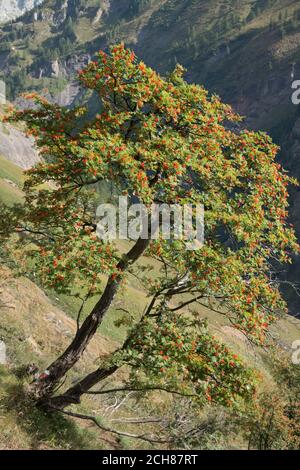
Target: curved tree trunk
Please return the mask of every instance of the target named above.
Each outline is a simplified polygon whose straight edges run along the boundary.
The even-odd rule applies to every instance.
[[[119,366],[113,364],[108,368],[100,367],[96,370],[86,376],[80,381],[71,387],[62,394],[51,398],[46,401],[45,406],[49,408],[54,408],[62,410],[66,407],[72,404],[80,404],[81,397],[88,392],[96,385],[107,378],[114,374],[119,368]],[[122,347],[115,351],[112,356],[118,352],[123,351],[127,348],[131,341],[134,333],[131,333],[127,338]]]
[[[72,404],[79,404],[82,396],[98,383],[112,375],[118,370],[118,366],[112,366],[111,368],[103,369],[105,368],[100,368],[86,376],[85,378],[76,384],[61,395],[49,399],[46,404],[46,407],[51,408],[62,410],[66,407]]]
[[[71,343],[62,355],[49,366],[47,376],[33,384],[31,388],[31,394],[37,401],[42,402],[51,396],[61,380],[80,358],[92,338],[95,334],[105,315],[114,300],[121,283],[121,276],[128,268],[132,264],[140,258],[150,244],[150,239],[142,239],[140,238],[129,252],[121,259],[116,268],[120,274],[114,279],[112,276],[108,281],[106,287],[100,299],[95,306],[92,311],[85,320]]]

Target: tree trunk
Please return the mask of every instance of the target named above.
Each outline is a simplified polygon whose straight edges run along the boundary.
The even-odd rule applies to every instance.
[[[62,410],[66,407],[72,404],[80,404],[81,399],[82,395],[86,394],[92,388],[99,383],[114,374],[120,367],[112,364],[111,366],[106,368],[100,367],[95,371],[91,373],[86,376],[80,381],[66,391],[61,395],[52,397],[46,401],[45,405],[49,408],[54,408]],[[131,333],[127,338],[122,347],[113,353],[112,356],[113,357],[115,353],[126,350],[131,341],[133,337],[134,333]]]
[[[34,383],[31,388],[31,394],[39,402],[47,401],[51,396],[61,380],[80,358],[92,338],[95,334],[105,315],[112,303],[120,286],[121,280],[121,274],[128,269],[129,265],[132,264],[141,257],[149,245],[150,241],[150,236],[149,239],[139,239],[130,251],[121,259],[116,268],[120,274],[114,279],[112,276],[108,281],[106,287],[100,299],[77,332],[73,340],[63,354],[48,367],[48,375]]]
[[[51,398],[47,401],[46,406],[51,409],[51,407],[57,409],[62,410],[66,407],[72,404],[79,404],[82,396],[98,383],[112,375],[118,370],[118,366],[113,366],[107,369],[100,368],[86,376],[86,377],[62,394],[56,397]]]

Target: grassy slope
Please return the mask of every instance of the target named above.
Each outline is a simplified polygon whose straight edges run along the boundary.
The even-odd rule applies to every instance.
[[[14,183],[16,185],[21,189],[25,180],[24,174],[21,168],[17,166],[0,155],[0,178],[3,179],[7,179]]]
[[[0,449],[45,448],[102,448],[103,444],[98,434],[61,417],[48,419],[43,413],[36,410],[22,398],[22,380],[15,375],[14,371],[23,364],[36,363],[42,371],[46,366],[67,344],[75,332],[76,324],[65,313],[53,306],[42,291],[27,279],[23,278],[14,278],[11,272],[6,268],[1,268],[1,308],[0,339],[4,340],[7,347],[8,367],[0,366]],[[70,380],[92,368],[99,358],[105,356],[115,345],[99,335],[90,346],[81,363],[80,368],[76,367]]]
[[[21,189],[23,185],[24,181],[24,175],[21,169],[0,155],[0,201],[6,204],[11,205],[16,202],[22,202],[23,198]]]
[[[63,304],[62,299],[57,299],[55,303],[47,298],[43,291],[25,277],[17,278],[6,268],[2,268],[0,273],[1,279],[1,307],[0,338],[6,342],[9,361],[9,367],[0,367],[0,449],[11,448],[110,448],[117,447],[134,448],[138,443],[129,441],[118,443],[109,436],[97,433],[91,424],[85,428],[83,423],[61,418],[47,418],[22,399],[22,380],[15,375],[15,371],[22,365],[34,362],[43,370],[50,361],[67,345],[75,331],[76,324],[74,318],[78,306],[69,299],[63,299],[66,313],[57,306]],[[200,316],[207,317],[212,331],[225,342],[251,366],[257,368],[264,380],[264,385],[270,389],[274,383],[270,368],[268,354],[261,350],[252,347],[242,335],[228,325],[223,316],[204,308],[199,311]],[[86,372],[94,369],[96,364],[119,344],[114,340],[124,338],[125,329],[115,326],[116,312],[112,311],[100,329],[98,334],[88,348],[82,359],[68,378],[68,382],[78,379]],[[300,321],[286,316],[273,329],[273,333],[283,350],[290,349],[291,342],[300,337]],[[132,282],[125,294],[125,304],[120,296],[118,301],[130,308],[135,317],[139,315],[146,301],[144,292],[137,287],[133,287]],[[85,399],[79,410],[101,416],[108,404],[95,399]],[[164,397],[153,396],[154,406],[165,407]],[[124,407],[120,411],[121,416],[130,415],[130,409]],[[120,384],[122,375],[114,378],[115,384]],[[103,436],[108,442],[102,441]],[[139,413],[144,411],[139,408]]]
[[[25,179],[24,174],[22,169],[16,165],[5,158],[0,153],[0,201],[6,204],[11,205],[17,202],[22,202],[23,197],[22,193],[22,189]],[[0,119],[2,118],[4,111],[2,106],[0,106]],[[2,131],[4,132],[6,128],[2,127]],[[0,121],[0,126],[4,126],[3,125]]]
[[[20,191],[9,183],[2,179],[0,179],[0,200],[6,204],[11,205],[15,202],[22,202],[22,195],[21,191]]]

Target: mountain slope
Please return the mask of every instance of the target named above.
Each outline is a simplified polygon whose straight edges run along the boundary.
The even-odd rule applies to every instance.
[[[16,278],[13,272],[6,268],[0,267],[1,280],[0,303],[1,322],[0,327],[0,340],[5,341],[7,352],[7,365],[0,365],[0,405],[1,409],[0,430],[0,450],[27,449],[101,449],[105,444],[102,435],[78,421],[78,425],[61,417],[50,418],[25,401],[22,393],[23,381],[22,374],[26,366],[33,363],[43,371],[49,363],[68,343],[76,330],[76,322],[69,317],[49,300],[42,290],[29,280],[21,277]],[[99,334],[92,343],[73,374],[73,380],[94,366],[99,357],[103,357],[115,347],[114,342],[105,338]],[[113,440],[107,448],[115,447]]]
[[[0,340],[5,342],[7,349],[7,365],[0,365],[0,407],[2,411],[0,422],[0,449],[114,449],[137,449],[144,445],[136,440],[132,442],[114,438],[111,434],[101,432],[91,425],[85,425],[80,419],[75,422],[60,416],[48,416],[34,407],[32,403],[24,401],[23,387],[30,378],[25,375],[26,366],[34,364],[42,371],[65,347],[76,330],[76,321],[69,316],[72,312],[66,309],[66,313],[47,297],[43,291],[27,278],[17,277],[10,269],[1,267],[0,312],[1,316],[0,333]],[[256,348],[239,332],[226,323],[223,316],[202,308],[201,316],[206,317],[212,330],[220,338],[234,351],[239,354],[248,365],[255,368],[260,379],[260,390],[266,389],[269,393],[276,394],[277,387],[275,374],[270,365],[270,355],[262,349]],[[141,403],[130,402],[129,394],[123,404],[116,400],[118,406],[113,413],[114,394],[110,399],[100,397],[85,398],[77,411],[101,416],[101,421],[105,423],[113,415],[113,421],[124,420],[124,416],[133,417],[146,416],[142,413],[167,413],[169,401],[161,393],[152,397],[151,407],[145,411]],[[68,377],[68,383],[77,381],[88,371],[93,370],[100,360],[117,347],[118,343],[112,339],[112,329],[121,329],[112,323],[105,337],[101,330],[90,345],[80,361]],[[290,352],[292,342],[299,337],[300,321],[287,316],[274,326],[272,333],[283,357]],[[246,449],[242,432],[238,436],[227,435],[228,441],[222,444],[227,449],[234,445],[236,449]],[[124,372],[120,371],[118,375],[107,380],[110,388],[122,384]],[[135,298],[141,294],[136,289]]]
[[[24,89],[45,90],[62,104],[70,104],[80,97],[78,85],[74,80],[77,71],[89,61],[97,50],[122,39],[130,46],[151,66],[163,73],[170,71],[178,61],[188,69],[187,79],[202,83],[212,92],[217,92],[226,101],[235,106],[238,111],[247,116],[247,125],[254,128],[260,128],[270,131],[279,143],[284,142],[296,124],[298,117],[297,107],[291,104],[291,85],[294,78],[300,77],[300,67],[297,61],[300,49],[300,6],[298,1],[286,0],[235,0],[229,3],[218,0],[124,0],[120,2],[116,0],[47,0],[33,12],[27,13],[19,20],[0,29],[0,75],[6,80],[9,98],[14,98]],[[287,162],[287,158],[283,155],[283,161]]]
[[[65,105],[77,104],[82,98],[76,78],[77,71],[85,65],[100,48],[107,48],[109,44],[122,40],[131,47],[151,66],[163,73],[170,71],[178,61],[188,69],[187,80],[203,83],[211,92],[217,93],[243,115],[247,116],[244,126],[268,131],[282,147],[280,162],[295,176],[300,178],[300,110],[291,101],[293,79],[300,79],[300,64],[298,59],[300,51],[300,5],[298,0],[235,0],[228,2],[220,0],[110,0],[45,0],[42,5],[13,22],[0,28],[0,76],[7,82],[8,98],[15,99],[23,90],[37,90]],[[291,213],[300,236],[300,226],[299,193],[293,188]],[[288,294],[292,313],[300,312],[300,302],[292,289]],[[287,275],[289,279],[298,281],[300,262],[296,262]]]

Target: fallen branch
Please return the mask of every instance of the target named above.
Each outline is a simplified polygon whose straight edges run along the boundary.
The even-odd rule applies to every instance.
[[[101,425],[99,422],[94,416],[76,413],[69,411],[65,411],[51,406],[52,409],[65,415],[76,418],[93,422],[97,427],[103,431],[111,433],[120,436],[127,437],[144,441],[153,444],[171,444],[172,440],[159,439],[155,437],[149,436],[145,434],[143,435],[134,434],[120,431]]]

